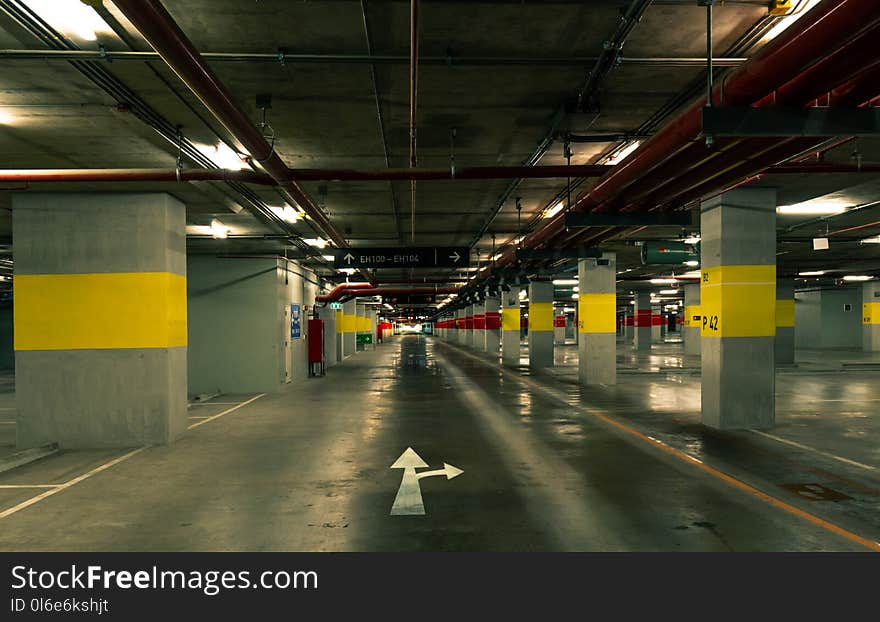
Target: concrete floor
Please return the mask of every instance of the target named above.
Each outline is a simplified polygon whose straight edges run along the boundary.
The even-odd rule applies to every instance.
[[[620,385],[583,390],[572,381],[573,367],[564,364],[547,374],[532,375],[525,369],[504,371],[483,357],[429,338],[406,335],[351,358],[324,377],[291,386],[280,394],[220,396],[190,408],[193,430],[176,445],[126,452],[66,452],[0,475],[0,550],[291,550],[295,551],[450,550],[505,551],[580,550],[685,551],[867,550],[865,545],[839,531],[874,541],[880,539],[880,494],[877,403],[880,393],[875,371],[779,372],[779,425],[770,438],[753,432],[714,433],[699,427],[699,378],[676,344],[657,345],[651,354],[620,350]],[[421,479],[425,516],[388,516],[401,480],[401,470],[388,468],[410,446],[435,470],[448,463],[465,471],[452,481],[440,476]],[[608,422],[617,421],[656,440],[639,439]],[[558,348],[557,356],[570,363],[575,347]],[[847,498],[825,501],[826,489]],[[711,469],[745,483],[734,486]],[[19,488],[62,484],[64,488]],[[680,456],[698,457],[699,466]]]

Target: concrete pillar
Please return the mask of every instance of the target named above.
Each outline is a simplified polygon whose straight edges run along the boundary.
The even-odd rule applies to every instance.
[[[703,317],[702,332],[702,422],[709,427],[721,429],[762,428],[772,426],[775,419],[775,371],[774,354],[776,283],[776,252],[775,224],[776,190],[771,188],[739,188],[704,202],[701,207],[702,256],[701,307]]]
[[[520,362],[520,314],[519,287],[512,287],[509,292],[503,292],[501,296],[501,339],[502,363],[507,366],[518,366]]]
[[[486,299],[485,303],[486,329],[484,333],[484,351],[493,358],[497,360],[500,352],[501,338],[501,328],[500,299],[492,297]]]
[[[466,340],[465,336],[466,324],[466,313],[465,309],[458,309],[456,312],[456,331],[455,340],[457,344],[464,345]]]
[[[553,330],[554,342],[553,340],[554,346],[559,345],[565,345],[566,321],[566,317],[562,309],[554,309],[554,326]]]
[[[336,352],[336,359],[337,363],[341,363],[344,358],[344,316],[342,308],[335,310]]]
[[[777,279],[776,292],[775,321],[776,329],[774,344],[776,365],[792,365],[795,361],[795,311],[794,282],[790,279]]]
[[[357,304],[355,298],[344,303],[343,304],[343,358],[346,358],[356,353],[357,315]]]
[[[578,309],[580,340],[578,346],[579,360],[579,380],[582,385],[616,384],[616,342],[617,338],[616,291],[616,254],[604,252],[601,258],[579,259],[578,264],[579,290]]]
[[[29,194],[12,196],[14,253],[14,332],[16,365],[17,443],[22,449],[56,442],[63,448],[111,448],[170,443],[184,434],[187,424],[187,296],[184,205],[168,194]]]
[[[636,350],[650,350],[652,341],[652,313],[650,299],[650,292],[644,291],[639,291],[635,293],[635,301],[634,336],[635,334],[634,343]]]
[[[552,367],[554,363],[553,318],[553,300],[554,288],[552,282],[546,281],[532,281],[529,286],[529,309],[528,336],[529,366],[534,369]]]
[[[464,309],[465,315],[465,326],[464,345],[470,348],[474,347],[474,312],[475,305],[469,305]]]
[[[318,317],[324,322],[323,331],[323,353],[326,367],[332,366],[338,363],[337,328],[336,324],[337,316],[337,311],[327,306],[318,308]],[[312,334],[308,336],[312,339]]]
[[[633,344],[635,340],[635,313],[631,310],[627,312],[625,317],[624,338],[625,343],[629,344]]]
[[[368,315],[368,309],[366,305],[362,303],[356,303],[356,349],[360,351],[371,349],[364,344],[363,336],[370,334],[370,323]],[[357,345],[359,341],[361,345]]]
[[[662,318],[662,311],[660,305],[654,303],[651,307],[651,338],[653,343],[663,343]]]
[[[863,321],[863,348],[865,351],[876,352],[880,351],[880,282],[870,282],[864,283],[862,288],[863,304],[862,323]]]
[[[702,315],[700,309],[700,285],[696,283],[690,284],[684,286],[684,302],[682,335],[684,342],[684,351],[685,355],[699,356],[701,352],[701,333]]]
[[[480,352],[486,352],[486,347],[485,335],[486,331],[486,324],[485,303],[477,303],[473,305],[473,345],[474,349]]]

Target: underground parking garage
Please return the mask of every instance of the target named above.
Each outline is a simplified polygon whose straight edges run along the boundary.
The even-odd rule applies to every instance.
[[[8,554],[176,554],[200,564],[204,553],[372,553],[378,565],[386,552],[513,552],[528,565],[538,552],[880,552],[880,51],[880,5],[874,0],[623,0],[530,2],[433,0],[194,1],[168,0],[0,0],[0,549]],[[44,597],[34,586],[9,598]]]

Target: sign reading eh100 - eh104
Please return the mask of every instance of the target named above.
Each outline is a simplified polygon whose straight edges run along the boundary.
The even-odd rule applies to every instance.
[[[403,268],[464,267],[469,265],[469,249],[465,247],[417,247],[413,248],[368,248],[358,249],[346,248],[334,249],[335,267],[340,268]]]

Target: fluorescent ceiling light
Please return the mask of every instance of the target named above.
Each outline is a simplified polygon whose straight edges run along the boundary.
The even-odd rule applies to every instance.
[[[247,167],[242,155],[238,153],[222,142],[214,145],[200,144],[195,144],[196,149],[210,159],[221,168],[227,170],[241,170]]]
[[[521,289],[518,295],[520,300],[522,300],[526,298],[527,296],[527,292],[525,289]]]
[[[827,272],[823,270],[817,270],[815,271],[810,271],[800,272],[799,271],[798,276],[819,276],[823,275]]]
[[[56,29],[61,31],[65,36],[83,41],[96,41],[98,32],[109,34],[113,32],[96,12],[80,0],[25,0],[25,4]]]
[[[641,141],[637,140],[613,152],[607,157],[606,157],[602,163],[608,165],[616,165],[622,161],[637,149],[641,145]]]
[[[874,277],[865,275],[847,275],[843,277],[843,281],[856,282],[861,282],[870,280]]]
[[[526,235],[520,235],[522,236],[515,237],[513,240],[513,244],[518,244],[523,241],[526,237]]]
[[[821,0],[806,0],[795,5],[795,11],[780,19],[776,25],[760,40],[765,43],[773,39],[786,30],[811,9]]]
[[[677,282],[675,278],[654,278],[649,280],[651,284],[676,284]]]
[[[684,243],[693,245],[701,242],[701,236],[697,234],[684,238],[682,241]]]
[[[700,262],[695,260],[690,260],[692,261],[688,261],[684,262],[684,265],[691,267],[695,267],[700,265]]]
[[[880,236],[874,236],[876,237],[872,237],[864,239],[860,241],[860,244],[880,244]]]
[[[226,239],[228,236],[228,228],[222,224],[219,220],[213,219],[210,226],[212,236],[217,239]]]
[[[542,218],[551,218],[557,214],[563,209],[564,205],[564,201],[559,201],[556,205],[550,208],[546,209],[543,213]]]
[[[282,220],[289,223],[295,223],[301,218],[301,213],[294,209],[288,205],[281,207],[270,207],[270,210],[278,216]]]
[[[492,261],[496,261],[498,260],[502,257],[502,253],[497,253],[492,257]]]
[[[702,278],[701,271],[696,270],[694,271],[690,271],[683,274],[676,278],[683,279],[698,279]]]
[[[357,272],[357,270],[353,268],[341,268],[336,271],[349,275],[352,275]]]
[[[659,294],[664,295],[671,295],[678,294],[680,290],[674,289],[667,289],[663,290],[660,290]]]
[[[818,199],[795,204],[776,207],[777,214],[786,215],[830,215],[842,213],[853,205],[851,202],[840,199]]]
[[[553,279],[552,284],[558,286],[565,286],[578,285],[578,279]]]
[[[329,262],[331,262],[335,260],[335,256],[333,255],[322,255],[323,259],[324,259]]]
[[[303,241],[309,245],[317,248],[322,249],[326,247],[327,241],[321,238],[304,238]]]
[[[577,293],[573,293],[571,297],[573,299],[579,299],[579,294]]]
[[[16,117],[10,112],[4,108],[0,107],[0,125],[11,125],[15,123]]]

